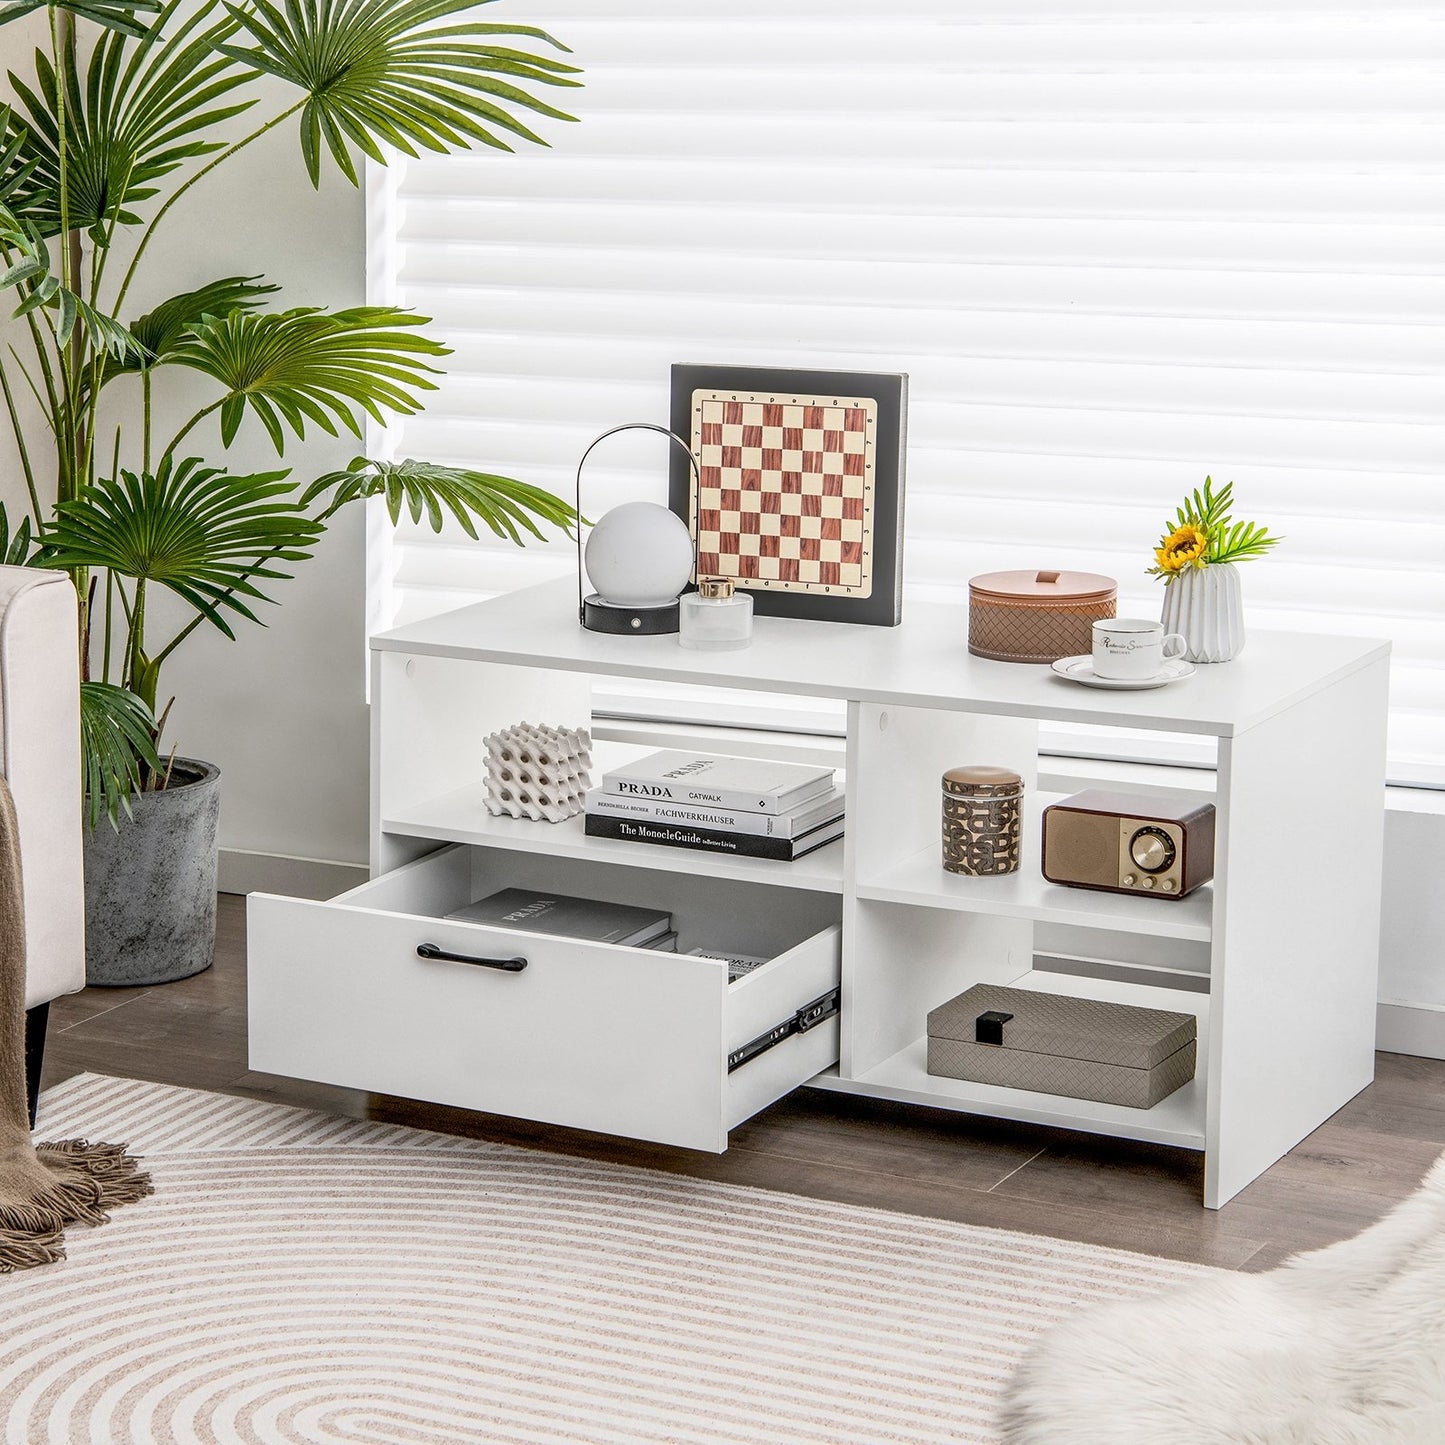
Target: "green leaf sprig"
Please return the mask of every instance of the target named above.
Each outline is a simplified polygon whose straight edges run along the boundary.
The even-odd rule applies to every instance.
[[[1216,490],[1208,475],[1202,489],[1195,489],[1176,511],[1175,518],[1156,548],[1156,566],[1147,570],[1149,575],[1163,578],[1167,584],[1187,568],[1245,561],[1265,555],[1284,538],[1270,534],[1265,526],[1247,521],[1235,521],[1232,516],[1233,498],[1233,481]]]

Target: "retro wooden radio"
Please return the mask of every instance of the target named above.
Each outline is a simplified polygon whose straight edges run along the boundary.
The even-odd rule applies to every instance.
[[[1215,808],[1211,803],[1089,789],[1043,810],[1042,872],[1048,881],[1071,886],[1176,899],[1186,896],[1214,876]]]

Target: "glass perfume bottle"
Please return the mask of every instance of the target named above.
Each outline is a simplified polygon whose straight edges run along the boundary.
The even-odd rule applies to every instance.
[[[731,578],[699,578],[697,592],[683,595],[680,600],[679,643],[682,647],[703,650],[730,650],[748,647],[752,639],[753,599],[747,593],[735,593]]]

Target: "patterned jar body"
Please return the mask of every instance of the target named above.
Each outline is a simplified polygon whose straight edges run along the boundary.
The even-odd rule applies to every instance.
[[[943,867],[948,871],[969,876],[997,876],[1019,871],[1021,851],[1023,783],[1019,774],[1003,767],[976,765],[951,769],[942,776],[942,827]]]
[[[1116,616],[1117,582],[1104,575],[1047,570],[990,573],[970,580],[969,652],[989,659],[1019,663],[1051,663],[1063,657],[1086,655],[1092,651],[1092,623]]]

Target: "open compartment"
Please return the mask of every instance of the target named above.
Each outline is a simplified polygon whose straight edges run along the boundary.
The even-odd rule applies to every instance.
[[[248,910],[251,1066],[264,1071],[661,1142],[721,1151],[729,1129],[837,1059],[836,1001],[823,1004],[819,1021],[805,1016],[839,986],[839,900],[831,895],[712,877],[704,857],[690,874],[507,850],[453,846],[405,864],[327,903],[252,894]],[[506,886],[661,908],[672,913],[680,953],[660,952],[446,920],[446,914]],[[695,947],[771,960],[730,985],[726,961],[687,955]],[[780,1041],[729,1069],[729,1058],[780,1029]]]
[[[840,1068],[817,1081],[820,1085],[938,1107],[1199,1149],[1205,1144],[1209,1012],[1209,944],[1196,940],[1143,938],[1134,933],[1037,923],[1028,919],[860,900],[850,918],[844,978],[850,1002]],[[1151,1108],[1143,1109],[929,1074],[927,1064],[927,1022],[929,1012],[979,982],[1195,1015],[1199,1027],[1195,1078]]]
[[[1107,775],[1088,777],[1082,763],[1059,764],[1039,779],[1038,725],[1031,720],[928,709],[860,705],[853,720],[851,768],[860,776],[853,803],[858,898],[1022,919],[1050,919],[1077,926],[1207,942],[1211,936],[1215,891],[1209,883],[1178,899],[1063,886],[1042,876],[1043,810],[1082,789],[1100,786],[1139,797],[1142,812],[1152,798],[1198,803],[1213,802],[1212,791],[1164,782],[1123,782]],[[1012,768],[1025,780],[1020,869],[997,877],[965,877],[945,870],[942,857],[942,773],[950,767],[983,763]],[[1171,770],[1157,767],[1150,772],[1167,778]]]
[[[587,836],[582,815],[554,823],[489,814],[485,805],[484,737],[523,720],[593,729],[592,780],[596,784],[612,769],[668,747],[771,757],[784,761],[825,761],[808,745],[729,743],[726,730],[711,738],[706,730],[629,743],[605,737],[591,714],[593,678],[585,674],[382,652],[375,659],[383,689],[374,708],[375,747],[380,761],[374,819],[377,842],[372,869],[380,874],[417,855],[417,843],[444,841],[681,873],[837,894],[843,892],[844,842],[840,839],[790,862]]]

